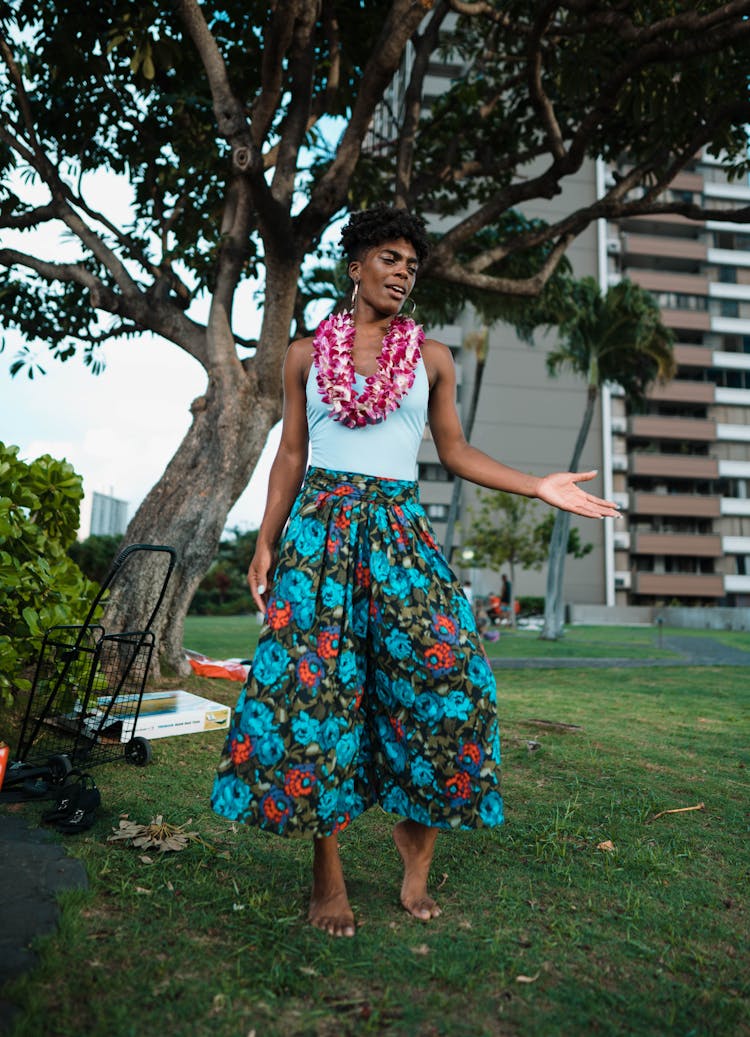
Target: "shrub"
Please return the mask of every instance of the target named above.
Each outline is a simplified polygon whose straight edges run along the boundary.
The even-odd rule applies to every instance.
[[[10,705],[14,689],[29,690],[31,684],[24,672],[38,655],[45,629],[60,624],[76,624],[84,620],[97,589],[65,552],[75,537],[79,522],[79,505],[83,495],[82,481],[69,463],[45,455],[29,463],[18,458],[19,448],[0,443],[0,582],[3,592],[0,602],[0,703]]]

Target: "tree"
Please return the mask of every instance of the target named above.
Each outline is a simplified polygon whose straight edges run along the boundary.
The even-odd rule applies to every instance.
[[[517,564],[527,569],[540,569],[547,556],[547,546],[538,534],[538,523],[531,525],[538,507],[537,501],[501,491],[483,491],[478,494],[478,508],[472,509],[472,522],[464,546],[474,551],[473,565],[499,571],[507,564],[511,569],[511,619],[515,617],[515,606],[516,583],[515,568]]]
[[[658,305],[648,292],[625,278],[602,295],[594,278],[585,278],[574,283],[571,298],[573,313],[559,327],[560,345],[547,356],[547,370],[553,376],[566,369],[586,379],[586,405],[570,463],[570,470],[577,470],[590,427],[600,389],[605,383],[612,382],[621,385],[628,404],[635,405],[643,400],[654,380],[666,381],[674,374],[675,366],[672,347],[673,335],[661,322]],[[541,637],[553,640],[560,636],[563,628],[563,583],[565,554],[561,546],[569,541],[570,513],[557,512],[551,538],[545,602],[545,620]]]
[[[465,545],[474,552],[473,564],[499,572],[507,563],[511,571],[511,618],[515,622],[516,563],[527,569],[541,569],[548,556],[555,517],[551,511],[540,521],[534,522],[539,505],[536,501],[501,491],[482,491],[477,496],[478,508],[472,510],[472,522]],[[569,532],[565,552],[581,559],[592,550],[593,544],[581,544],[577,528]]]
[[[190,612],[196,614],[240,614],[255,611],[246,581],[247,571],[254,552],[257,539],[257,531],[244,531],[234,528],[229,537],[222,539],[218,553],[200,584],[190,605]]]
[[[421,283],[442,283],[447,303],[509,298],[520,308],[544,289],[569,245],[593,220],[657,212],[705,218],[705,208],[665,194],[667,186],[700,148],[722,154],[738,177],[748,170],[745,126],[750,119],[746,74],[750,49],[750,0],[681,9],[668,0],[615,5],[588,0],[531,4],[517,0],[325,0],[128,2],[0,0],[0,266],[8,272],[0,289],[0,320],[63,361],[80,349],[94,371],[102,365],[102,344],[150,331],[190,354],[206,371],[206,392],[191,404],[192,424],[171,462],[132,520],[125,541],[171,544],[180,558],[155,626],[162,653],[175,668],[183,669],[182,623],[189,601],[216,552],[228,511],[244,488],[280,410],[280,370],[290,335],[304,331],[297,295],[301,267],[319,251],[326,229],[345,207],[387,199],[434,216],[435,246]],[[533,199],[552,199],[587,160],[617,157],[627,149],[633,164],[602,198],[588,200],[546,225],[507,218]],[[105,168],[127,178],[132,188],[132,216],[127,225],[91,204],[88,176]],[[133,572],[112,595],[106,625],[127,627],[135,609],[154,592],[144,571]],[[261,280],[262,322],[257,339],[249,338],[238,315],[251,304],[252,278]],[[459,72],[437,100],[425,95],[431,63],[444,60]],[[65,232],[64,254],[40,246],[33,232],[51,228]],[[748,221],[747,208],[709,211],[712,220]],[[400,69],[403,91],[388,93]]]
[[[75,540],[68,548],[68,555],[78,566],[87,578],[100,584],[104,582],[119,551],[122,541],[122,535],[94,534],[82,541]]]

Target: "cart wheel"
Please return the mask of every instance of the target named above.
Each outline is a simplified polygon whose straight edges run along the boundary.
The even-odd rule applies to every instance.
[[[127,743],[125,749],[125,756],[129,763],[138,766],[145,766],[152,761],[152,750],[150,742],[145,738],[140,736],[136,736]]]
[[[51,781],[55,784],[62,784],[73,769],[71,761],[67,755],[61,754],[52,756],[47,761],[49,769]]]

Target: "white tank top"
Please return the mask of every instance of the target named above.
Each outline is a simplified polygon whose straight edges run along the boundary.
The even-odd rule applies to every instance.
[[[421,356],[416,366],[414,381],[410,390],[401,400],[398,408],[388,414],[385,420],[379,423],[351,429],[329,416],[330,406],[322,401],[316,381],[316,366],[312,363],[306,385],[306,408],[311,450],[310,464],[314,467],[361,474],[382,478],[415,481],[417,477],[417,454],[426,423],[429,392],[429,384],[423,360]],[[355,374],[355,388],[359,394],[364,390],[365,376]]]

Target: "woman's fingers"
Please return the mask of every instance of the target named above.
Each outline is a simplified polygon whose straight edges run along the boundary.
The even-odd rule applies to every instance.
[[[254,570],[251,566],[247,576],[247,581],[251,591],[251,595],[259,612],[265,613],[266,607],[264,596],[267,590],[267,575]]]

